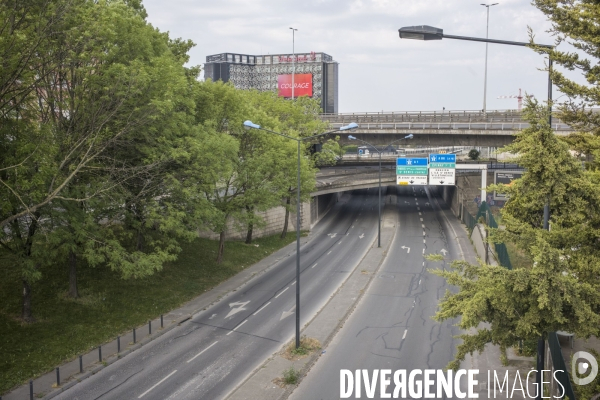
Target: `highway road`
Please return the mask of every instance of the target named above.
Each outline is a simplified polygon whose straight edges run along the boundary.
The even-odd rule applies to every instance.
[[[405,370],[409,373],[415,369],[444,369],[455,353],[457,344],[453,336],[460,333],[450,320],[440,324],[431,318],[437,310],[439,301],[449,287],[443,279],[428,272],[427,268],[447,268],[451,259],[462,259],[463,255],[470,263],[476,260],[466,235],[458,220],[445,208],[442,201],[423,188],[414,187],[398,187],[397,202],[400,223],[386,259],[355,310],[298,387],[289,398],[295,400],[340,399],[340,370],[367,370],[371,375],[375,369]],[[428,254],[442,254],[449,261],[445,263],[425,261],[424,255]],[[361,398],[367,398],[363,385]],[[380,394],[378,384],[375,399]],[[391,394],[394,386],[386,392]],[[354,392],[350,398],[356,398]],[[461,236],[462,242],[456,239]]]
[[[82,400],[95,399],[219,399],[224,397],[266,359],[293,337],[295,330],[295,251],[289,256],[190,320],[61,394],[58,399]],[[315,228],[308,243],[301,248],[301,325],[309,321],[350,274],[365,253],[377,234],[377,190],[372,189],[357,192],[336,204],[334,208]]]

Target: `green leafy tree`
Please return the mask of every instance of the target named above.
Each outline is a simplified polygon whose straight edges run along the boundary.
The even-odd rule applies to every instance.
[[[476,149],[471,149],[468,154],[468,157],[472,160],[478,160],[480,155],[480,152]]]
[[[31,282],[40,279],[39,265],[48,261],[49,246],[62,246],[71,260],[78,255],[85,256],[91,264],[105,262],[122,272],[124,277],[142,276],[160,268],[164,260],[171,259],[177,251],[176,243],[154,240],[147,252],[131,251],[126,241],[131,232],[123,232],[123,221],[128,222],[129,215],[123,215],[123,204],[130,212],[133,199],[139,201],[141,191],[153,200],[143,211],[136,207],[137,215],[152,215],[142,223],[163,233],[162,239],[180,231],[181,225],[168,218],[176,213],[163,212],[171,197],[164,177],[176,155],[169,151],[180,138],[175,132],[188,132],[177,117],[187,106],[189,81],[182,66],[181,54],[175,55],[171,48],[182,47],[169,42],[168,37],[145,23],[143,8],[130,7],[126,3],[105,1],[99,2],[73,1],[53,28],[52,37],[35,48],[25,67],[17,63],[10,64],[16,75],[21,67],[34,72],[22,78],[33,89],[23,91],[22,100],[4,115],[2,125],[0,211],[0,241],[23,277],[23,319],[31,322]],[[92,228],[93,224],[104,212],[106,229]],[[144,180],[143,190],[135,191],[135,180]],[[24,51],[29,51],[30,41],[24,41]],[[164,178],[148,180],[151,175]],[[153,192],[148,187],[162,189]],[[175,210],[181,216],[184,210]]]
[[[509,199],[503,211],[504,229],[492,230],[492,241],[510,241],[526,252],[533,262],[530,267],[508,270],[500,266],[472,265],[465,262],[454,262],[451,271],[432,271],[446,278],[450,284],[460,288],[457,293],[446,293],[435,319],[442,320],[461,317],[459,326],[466,331],[474,328],[477,333],[460,335],[463,341],[451,366],[456,369],[467,353],[483,350],[487,343],[498,345],[504,350],[517,344],[520,339],[531,340],[546,336],[550,331],[565,330],[584,338],[600,334],[600,260],[597,246],[600,233],[600,190],[580,164],[569,152],[568,146],[556,137],[548,124],[548,109],[534,102],[529,102],[524,112],[530,127],[517,134],[515,140],[506,150],[519,155],[518,161],[525,169],[524,175],[509,186],[499,185],[490,189],[508,193]],[[543,230],[543,207],[549,201],[551,231]]]

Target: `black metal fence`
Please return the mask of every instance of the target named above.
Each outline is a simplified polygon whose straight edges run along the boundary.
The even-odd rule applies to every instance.
[[[564,394],[563,398],[567,397],[571,400],[577,400],[570,380],[568,371],[562,352],[557,333],[555,332],[550,332],[548,336],[548,345],[552,362],[553,369],[554,369],[556,378],[564,389]],[[562,393],[562,390],[557,393]]]

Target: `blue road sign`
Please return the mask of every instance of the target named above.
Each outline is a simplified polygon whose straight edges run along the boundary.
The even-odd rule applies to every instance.
[[[397,158],[397,166],[427,166],[428,164],[428,159],[426,158],[407,158],[401,157],[403,158]]]
[[[362,155],[363,154],[363,150],[361,149],[359,149],[358,152],[359,155]]]
[[[456,155],[454,154],[430,154],[429,156],[429,160],[430,162],[439,163],[455,163],[456,161]]]

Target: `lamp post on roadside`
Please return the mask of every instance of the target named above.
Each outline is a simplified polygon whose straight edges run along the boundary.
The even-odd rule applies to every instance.
[[[300,345],[300,208],[301,186],[300,172],[301,150],[301,143],[304,141],[319,138],[336,132],[347,131],[357,128],[359,124],[351,123],[336,130],[312,136],[299,138],[290,136],[263,128],[259,125],[247,120],[242,124],[248,129],[255,129],[260,130],[284,137],[293,140],[297,141],[297,198],[296,213],[297,217],[296,226],[296,312],[296,322],[295,345],[297,349]]]
[[[450,35],[444,34],[442,29],[425,25],[417,26],[403,27],[399,29],[399,35],[401,39],[432,40],[440,40],[444,38],[480,42],[491,43],[518,46],[527,47],[532,45],[530,43],[499,40],[492,39]],[[538,387],[541,387],[542,376],[541,372],[544,368],[544,360],[545,338],[538,339],[537,360],[537,377]],[[551,130],[552,118],[552,81],[551,77],[552,67],[552,59],[549,55],[548,72],[548,121]],[[547,199],[544,208],[543,226],[547,231],[549,227],[549,199]],[[553,49],[555,46],[537,44],[540,48]],[[542,399],[542,391],[540,388],[537,399]]]
[[[353,140],[357,140],[371,147],[378,152],[379,156],[379,192],[378,213],[378,247],[381,247],[381,160],[382,152],[373,145],[363,140],[357,138],[349,134],[348,139]],[[393,144],[402,140],[409,139],[413,139],[413,134],[410,134],[402,138],[385,145],[385,147],[389,146]]]
[[[294,99],[294,95],[295,69],[295,33],[298,29],[292,27],[288,28],[291,29],[293,34],[293,44],[292,63],[292,100]]]
[[[487,90],[487,71],[488,49],[488,42],[486,42],[485,60],[484,83],[484,92],[483,107],[483,111],[484,115],[486,114],[487,110],[486,106]],[[482,3],[481,5],[486,7],[487,11],[486,34],[486,39],[488,39],[489,27],[489,10],[491,6],[494,6],[500,4],[498,3],[486,4]]]

